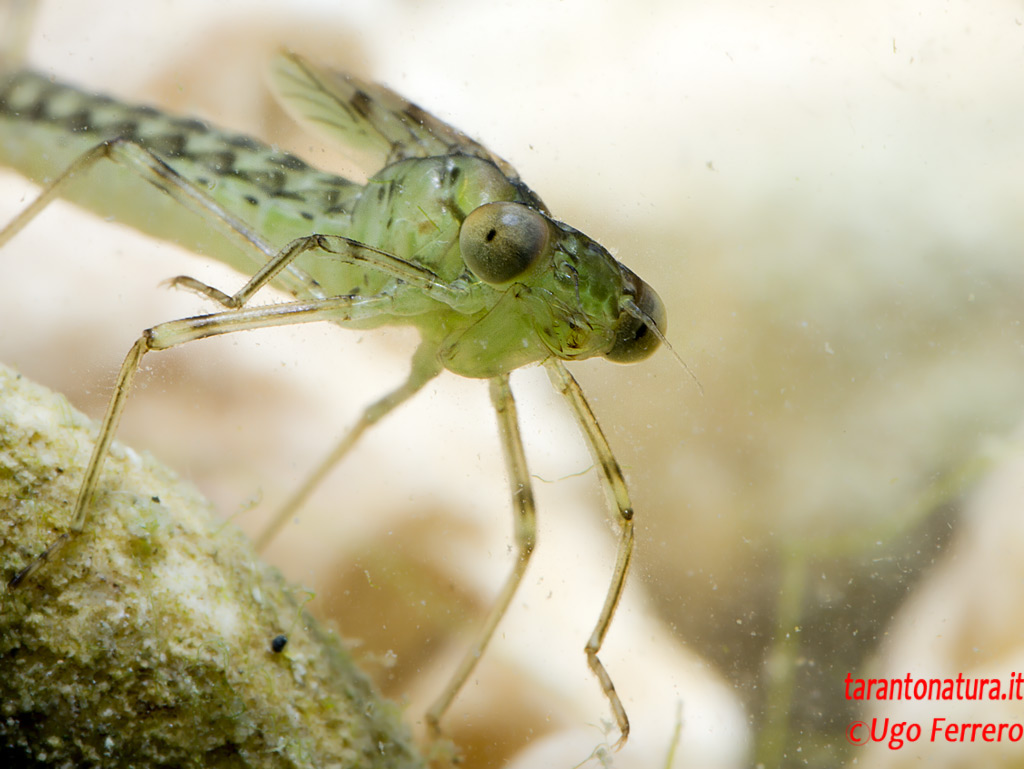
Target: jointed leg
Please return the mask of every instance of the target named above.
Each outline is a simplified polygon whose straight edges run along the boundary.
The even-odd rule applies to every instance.
[[[402,385],[366,408],[356,422],[339,443],[281,508],[255,542],[257,550],[265,548],[286,522],[303,504],[312,492],[342,459],[367,429],[410,398],[439,373],[440,365],[433,345],[421,344],[413,358],[410,374]]]
[[[146,148],[125,139],[115,139],[101,143],[80,156],[58,177],[43,190],[36,199],[0,231],[0,247],[15,236],[50,203],[65,193],[67,187],[101,160],[110,160],[150,182],[212,226],[232,239],[244,250],[255,253],[254,264],[264,265],[236,296],[245,295],[239,299],[234,299],[191,278],[174,279],[203,294],[219,300],[214,293],[226,298],[221,303],[233,308],[240,306],[260,288],[288,268],[287,285],[295,292],[318,298],[326,298],[314,280],[290,263],[299,251],[289,257],[265,241],[253,230],[214,200],[204,191],[189,181]]]
[[[62,533],[41,553],[11,579],[7,585],[9,591],[20,586],[55,555],[73,537],[83,530],[88,509],[88,502],[97,485],[99,474],[113,438],[129,391],[143,356],[148,351],[147,340],[144,334],[133,346],[122,364],[115,387],[115,391],[110,401],[75,503],[72,522],[67,532]]]
[[[589,667],[598,680],[614,714],[621,734],[615,745],[616,750],[623,745],[629,735],[629,723],[627,715],[610,677],[598,656],[623,590],[633,550],[634,538],[633,512],[622,472],[598,423],[584,396],[580,386],[560,361],[552,359],[546,365],[553,384],[569,402],[595,459],[599,466],[604,483],[617,510],[620,529],[620,536],[615,566],[603,607],[585,649]]]
[[[536,529],[535,503],[518,424],[515,404],[509,385],[508,375],[501,375],[490,380],[490,394],[498,419],[499,429],[512,493],[515,524],[516,560],[474,643],[468,650],[443,692],[427,711],[426,718],[429,729],[436,734],[440,731],[439,722],[455,697],[470,675],[506,611],[524,574],[535,545]]]
[[[196,340],[243,330],[326,320],[350,320],[372,316],[390,308],[392,303],[390,296],[372,298],[348,297],[285,303],[249,309],[233,310],[163,323],[144,332],[130,350],[121,367],[112,397],[101,425],[97,442],[93,449],[75,505],[69,530],[62,534],[8,583],[8,589],[15,589],[56,554],[71,538],[82,531],[86,523],[92,497],[97,487],[101,470],[126,402],[134,378],[143,357],[149,351],[162,350]]]
[[[137,144],[123,139],[114,139],[99,144],[79,157],[58,177],[43,190],[37,198],[0,231],[0,247],[18,233],[50,203],[66,192],[66,188],[78,177],[86,172],[98,161],[108,159],[151,182],[187,208],[214,224],[244,247],[258,249],[268,259],[274,256],[277,249],[267,244],[243,223],[226,211],[211,198],[148,150]]]
[[[239,291],[231,296],[188,276],[180,276],[171,280],[171,284],[187,288],[211,299],[230,309],[240,308],[260,289],[284,274],[282,282],[294,295],[322,299],[328,298],[322,288],[294,262],[305,251],[319,250],[348,264],[359,263],[399,279],[419,289],[424,295],[454,307],[472,298],[464,291],[444,283],[431,271],[377,248],[343,236],[314,234],[296,239],[279,249],[266,242],[253,230],[144,146],[122,139],[114,139],[102,143],[80,156],[29,205],[0,231],[0,248],[16,235],[51,202],[60,196],[73,181],[100,160],[111,160],[153,184],[172,198],[233,240],[246,251],[258,253],[261,266]]]
[[[169,281],[171,285],[188,289],[213,300],[229,308],[236,308],[245,304],[258,290],[272,281],[286,268],[293,267],[293,262],[306,251],[320,250],[329,258],[333,257],[344,263],[365,265],[384,274],[389,275],[419,290],[423,295],[452,307],[457,307],[473,298],[467,291],[441,281],[437,275],[425,268],[375,247],[344,236],[313,234],[294,240],[272,256],[242,288],[232,296],[188,276],[180,276]],[[322,290],[314,284],[309,293],[318,298],[324,298]]]
[[[97,485],[100,470],[141,358],[150,350],[164,349],[187,341],[250,328],[320,320],[341,320],[378,314],[394,304],[395,298],[384,295],[375,298],[327,297],[319,285],[294,263],[301,254],[315,250],[346,263],[359,263],[399,279],[398,294],[405,288],[419,291],[418,299],[430,298],[454,307],[475,299],[467,292],[443,282],[432,272],[379,249],[342,236],[312,235],[294,240],[278,251],[204,192],[144,147],[121,138],[101,143],[78,158],[25,209],[0,231],[0,247],[11,239],[72,183],[100,160],[109,159],[150,182],[250,252],[256,252],[262,265],[237,293],[231,296],[189,277],[178,277],[171,282],[195,291],[231,309],[227,312],[162,324],[142,334],[124,362],[76,503],[71,528],[10,581],[9,588],[18,586],[84,527],[89,501]],[[422,354],[416,359],[409,379],[402,387],[369,407],[344,441],[290,501],[260,542],[264,543],[365,429],[411,396],[439,371],[439,365]],[[284,274],[283,283],[296,294],[311,297],[309,301],[280,304],[269,308],[241,309],[258,290]]]

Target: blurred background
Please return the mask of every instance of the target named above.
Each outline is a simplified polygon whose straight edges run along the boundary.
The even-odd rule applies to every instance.
[[[522,591],[473,677],[443,723],[471,767],[599,765],[621,767],[1021,765],[1020,743],[851,745],[850,723],[876,717],[929,723],[935,717],[1000,723],[1024,721],[1021,703],[856,703],[845,698],[845,677],[1003,676],[1024,668],[1021,624],[1024,484],[1017,427],[1024,413],[1023,230],[1024,9],[1019,2],[689,3],[646,1],[475,3],[468,0],[250,1],[153,0],[149,3],[42,1],[28,55],[35,66],[92,89],[196,115],[279,144],[328,169],[347,173],[343,154],[287,121],[263,84],[267,60],[283,44],[318,61],[384,82],[509,160],[557,216],[600,241],[659,291],[669,310],[669,339],[698,382],[666,352],[628,368],[597,360],[573,366],[630,480],[639,530],[634,574],[602,655],[634,723],[632,740],[618,755],[603,752],[618,735],[582,652],[609,580],[615,545],[602,490],[570,415],[537,369],[512,377],[539,501],[540,541]],[[508,489],[485,384],[446,375],[370,433],[268,550],[268,558],[309,591],[311,610],[335,624],[385,692],[406,704],[414,728],[448,676],[512,561]],[[126,443],[153,452],[210,495],[228,517],[255,534],[367,404],[402,380],[416,338],[406,331],[356,332],[306,326],[211,340],[150,357],[119,434]],[[182,272],[232,291],[239,277],[175,248],[55,203],[0,254],[0,359],[61,392],[77,407],[99,418],[121,359],[142,328],[209,307],[158,283]],[[35,193],[22,178],[1,172],[0,219],[9,220]]]

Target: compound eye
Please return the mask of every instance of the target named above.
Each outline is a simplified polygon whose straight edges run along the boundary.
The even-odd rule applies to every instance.
[[[525,205],[511,202],[495,202],[483,205],[472,211],[463,222],[459,238],[462,257],[466,265],[480,280],[493,285],[506,284],[525,274],[536,262],[547,246],[549,237],[549,226],[543,216]]]
[[[650,286],[624,266],[620,265],[626,287],[633,296],[633,303],[644,316],[640,317],[626,310],[621,313],[615,328],[615,340],[610,350],[603,355],[606,359],[620,363],[629,363],[641,360],[651,355],[661,342],[659,336],[652,332],[647,319],[664,335],[667,326],[666,311],[662,300]]]

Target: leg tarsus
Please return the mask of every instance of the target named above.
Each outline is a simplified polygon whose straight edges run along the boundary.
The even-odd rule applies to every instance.
[[[238,305],[234,303],[233,297],[190,276],[181,275],[164,281],[163,285],[176,289],[186,290],[213,301],[229,309],[235,309]]]
[[[88,463],[72,514],[72,521],[67,532],[63,533],[38,555],[8,583],[8,589],[14,589],[23,584],[34,573],[57,554],[64,545],[83,530],[86,523],[92,497],[97,487],[103,465],[122,413],[136,373],[143,357],[151,348],[149,331],[143,333],[132,347],[123,362],[116,381],[114,394],[109,403]]]
[[[18,572],[7,584],[7,588],[9,592],[15,590],[27,581],[35,572],[49,561],[70,539],[72,535],[69,533],[62,533],[41,553],[37,556],[27,565]]]

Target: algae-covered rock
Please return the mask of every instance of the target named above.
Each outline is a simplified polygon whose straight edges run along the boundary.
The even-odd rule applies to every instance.
[[[0,594],[0,765],[235,767],[421,767],[395,706],[379,699],[337,638],[320,628],[300,609],[306,593],[287,585],[276,571],[260,561],[241,532],[217,517],[196,490],[151,458],[115,443],[104,469],[85,530],[20,587]],[[97,427],[56,395],[0,366],[0,574],[5,582],[69,526],[70,512]]]

